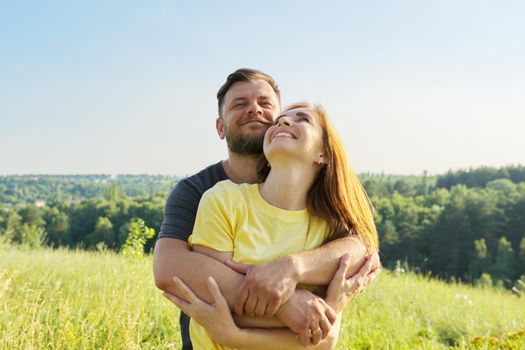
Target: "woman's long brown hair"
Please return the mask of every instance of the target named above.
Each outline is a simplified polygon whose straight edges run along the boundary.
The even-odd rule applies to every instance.
[[[324,156],[326,163],[321,169],[307,196],[307,208],[310,213],[325,219],[331,228],[331,233],[327,241],[354,234],[358,235],[363,241],[370,251],[378,251],[378,237],[374,221],[372,205],[360,181],[351,166],[343,145],[332,124],[325,109],[319,105],[312,105],[306,102],[301,102],[287,106],[281,113],[285,113],[291,110],[301,108],[312,109],[317,115],[323,131],[323,138]],[[258,182],[264,182],[270,170],[266,157],[263,155],[257,160]]]

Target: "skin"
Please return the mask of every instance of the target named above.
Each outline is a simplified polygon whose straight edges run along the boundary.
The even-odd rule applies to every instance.
[[[297,334],[305,334],[312,326],[312,317],[296,310],[317,310],[316,319],[326,312],[322,299],[310,294],[293,293],[298,283],[328,285],[339,265],[340,256],[348,252],[350,256],[349,275],[355,274],[363,264],[366,258],[366,248],[356,236],[331,242],[323,247],[281,258],[263,265],[254,266],[226,265],[220,261],[190,249],[186,242],[175,239],[162,239],[157,242],[154,253],[154,272],[155,282],[158,288],[176,295],[180,293],[172,279],[175,275],[191,289],[196,296],[210,304],[214,300],[206,282],[208,276],[213,276],[230,308],[235,310],[240,317],[236,317],[237,323],[257,327],[284,325]],[[279,108],[278,100],[272,88],[264,81],[235,83],[226,94],[223,109],[223,116],[215,121],[218,134],[221,139],[240,135],[257,138],[265,133]],[[248,155],[237,154],[228,149],[228,159],[222,163],[227,176],[235,183],[255,183],[255,157]],[[373,270],[380,268],[377,255],[372,255]],[[246,316],[277,317],[273,321],[251,318]],[[264,305],[258,308],[254,305]]]
[[[165,292],[164,296],[206,328],[213,340],[226,346],[250,349],[299,349],[306,345],[313,345],[311,349],[331,349],[335,346],[340,326],[340,313],[343,306],[348,304],[364,287],[363,280],[367,278],[373,279],[378,276],[379,270],[372,271],[371,259],[362,267],[354,277],[346,278],[350,264],[349,256],[345,255],[340,261],[339,267],[328,288],[326,302],[331,305],[338,314],[328,337],[323,340],[317,334],[310,339],[309,335],[304,334],[299,336],[300,344],[292,333],[284,329],[275,330],[241,329],[234,323],[227,303],[214,279],[209,276],[207,286],[213,298],[213,303],[207,303],[199,298],[178,278],[174,278],[174,283],[181,297]]]

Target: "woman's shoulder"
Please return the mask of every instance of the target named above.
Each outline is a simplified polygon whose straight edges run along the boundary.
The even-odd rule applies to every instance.
[[[252,185],[248,184],[237,184],[229,180],[224,180],[219,182],[218,182],[203,195],[206,197],[210,197],[221,198],[224,200],[239,200],[245,197],[248,192],[249,192]]]

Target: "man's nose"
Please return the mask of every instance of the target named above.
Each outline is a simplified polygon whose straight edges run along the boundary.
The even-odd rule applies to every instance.
[[[250,104],[250,107],[249,112],[252,113],[261,114],[263,113],[263,109],[261,107],[258,103],[259,102],[255,101],[254,102]]]

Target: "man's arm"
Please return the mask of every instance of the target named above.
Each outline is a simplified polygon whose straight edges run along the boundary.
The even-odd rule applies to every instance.
[[[192,251],[186,242],[176,239],[164,238],[157,241],[155,246],[153,267],[155,284],[161,290],[180,297],[172,277],[178,277],[202,300],[209,303],[213,302],[213,298],[209,292],[206,282],[209,276],[214,277],[231,309],[238,290],[245,275],[237,273],[216,259],[204,254]],[[309,297],[301,293],[297,293],[284,308],[283,307],[278,318],[267,319],[245,316],[236,318],[236,323],[242,327],[276,328],[285,326],[297,331],[308,328],[308,314],[314,306],[312,302],[313,295]],[[302,313],[297,312],[297,309],[304,309]]]
[[[208,331],[208,335],[216,342],[230,347],[250,349],[302,349],[308,345],[317,344],[310,349],[333,349],[337,340],[342,315],[334,315],[334,325],[323,340],[318,332],[314,337],[309,333],[298,336],[287,329],[241,329],[236,326],[231,316],[226,300],[222,297],[220,289],[211,276],[208,280],[208,287],[213,298],[213,303],[207,303],[201,300],[180,280],[175,278],[174,281],[180,297],[167,293],[163,294],[184,312],[193,318]]]
[[[156,242],[153,256],[154,260],[153,268],[155,284],[159,289],[173,293],[174,291],[173,277],[177,276],[190,286],[195,293],[202,299],[208,302],[212,300],[205,283],[207,277],[212,276],[216,279],[229,303],[233,302],[239,285],[244,277],[215,260],[192,251],[188,245],[187,240],[193,229],[199,204],[202,196],[203,184],[207,182],[206,176],[201,178],[197,177],[180,180],[168,197],[164,210],[164,217],[159,238]]]
[[[365,262],[369,253],[365,244],[356,234],[351,236],[337,239],[315,249],[294,254],[287,258],[293,261],[292,265],[295,267],[298,278],[298,283],[325,286],[329,285],[333,277],[339,266],[340,260],[343,255],[348,254],[349,258],[347,273],[346,278],[350,277],[358,272],[360,268]],[[373,261],[372,270],[379,268],[379,259]]]
[[[176,295],[177,291],[173,282],[173,277],[177,276],[201,299],[209,303],[213,301],[206,285],[206,281],[209,276],[213,276],[219,285],[224,296],[230,306],[234,306],[233,305],[237,291],[244,278],[242,274],[236,272],[226,266],[217,260],[191,250],[187,242],[177,239],[168,238],[158,239],[155,246],[153,266],[155,283],[158,288]]]
[[[349,254],[349,264],[346,277],[354,276],[367,259],[367,247],[358,236],[354,235],[335,240],[317,248],[283,257],[266,264],[250,266],[231,262],[226,263],[236,271],[246,274],[239,291],[239,297],[235,300],[234,309],[238,315],[248,314],[252,316],[271,317],[290,296],[298,283],[314,285],[327,286],[330,282],[339,265],[340,258],[345,254]],[[378,256],[375,252],[372,271],[380,267]],[[258,306],[265,305],[265,308],[252,308],[253,300],[257,301]]]

